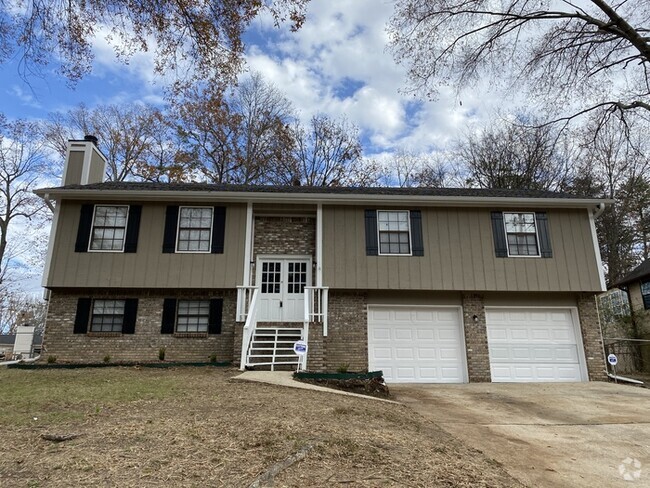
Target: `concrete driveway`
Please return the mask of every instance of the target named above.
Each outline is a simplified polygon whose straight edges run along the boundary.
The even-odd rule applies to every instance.
[[[549,384],[498,384],[438,385],[390,385],[390,389],[397,399],[431,420],[462,441],[503,465],[510,475],[529,487],[650,487],[650,389],[595,382],[591,383]]]

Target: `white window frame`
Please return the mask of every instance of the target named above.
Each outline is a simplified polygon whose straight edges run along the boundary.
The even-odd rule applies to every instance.
[[[208,206],[179,206],[179,210],[177,222],[175,250],[176,253],[205,254],[210,254],[211,252],[212,238],[214,230],[214,207]],[[210,235],[209,234],[208,248],[206,251],[196,250],[179,250],[180,232],[180,226],[182,209],[193,209],[209,209],[211,212]]]
[[[176,305],[176,309],[174,331],[175,334],[208,334],[210,327],[210,299],[178,299]],[[208,306],[207,322],[205,331],[200,330],[192,331],[184,331],[178,330],[179,322],[179,315],[181,302],[207,302]],[[198,317],[202,317],[202,315],[198,315]]]
[[[410,210],[394,209],[378,209],[376,214],[377,220],[377,241],[378,255],[383,256],[401,256],[405,257],[412,256],[412,234],[410,214]],[[407,214],[407,219],[409,242],[409,253],[381,253],[380,227],[379,212],[391,212],[395,213],[404,212]]]
[[[537,225],[536,213],[529,211],[502,211],[503,221],[503,225],[505,237],[505,241],[507,250],[508,257],[517,258],[541,258],[541,249],[540,244],[539,233]],[[510,253],[510,247],[508,241],[508,235],[509,233],[506,226],[506,214],[533,214],[533,223],[535,230],[535,235],[537,251],[537,255],[527,254],[528,255],[514,254],[514,255]]]
[[[128,228],[128,224],[130,211],[130,205],[110,204],[95,204],[93,208],[93,215],[91,225],[90,236],[88,242],[88,252],[119,253],[123,253],[125,248],[126,236]],[[126,222],[124,228],[124,236],[122,240],[122,245],[121,249],[92,249],[93,235],[95,227],[95,223],[96,211],[98,207],[127,207]]]
[[[91,305],[90,318],[90,322],[88,325],[88,332],[93,333],[112,333],[117,334],[123,332],[125,315],[126,307],[126,300],[122,298],[123,299],[105,298],[101,298],[99,299],[93,299]],[[93,324],[95,305],[97,301],[104,302],[110,301],[117,302],[123,302],[122,315],[121,313],[122,321],[120,330],[102,331],[104,330],[93,330]]]

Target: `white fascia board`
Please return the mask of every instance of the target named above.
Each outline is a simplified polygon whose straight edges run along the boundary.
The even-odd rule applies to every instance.
[[[325,204],[333,205],[366,204],[393,206],[398,205],[441,206],[457,207],[514,206],[525,208],[591,208],[601,203],[610,204],[614,201],[603,199],[488,197],[453,196],[399,195],[371,194],[292,193],[210,191],[122,190],[67,189],[41,189],[34,192],[41,197],[48,193],[55,198],[78,200],[176,201],[187,202],[200,201],[204,202],[213,200],[221,202],[246,203]]]

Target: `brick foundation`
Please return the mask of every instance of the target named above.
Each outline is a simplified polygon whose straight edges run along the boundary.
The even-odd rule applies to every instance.
[[[582,337],[586,360],[589,379],[591,381],[607,381],[605,358],[601,330],[595,298],[594,294],[581,294],[578,298],[578,310],[580,321]]]
[[[491,382],[491,376],[485,313],[483,296],[478,294],[463,294],[462,299],[464,329],[468,375],[469,382]]]
[[[107,336],[94,336],[90,334],[73,334],[73,330],[78,298],[91,296],[86,292],[78,290],[60,291],[54,290],[50,295],[44,340],[43,358],[55,355],[57,362],[102,362],[107,355],[111,357],[111,362],[157,361],[160,348],[165,347],[165,359],[169,361],[205,362],[215,353],[217,361],[232,361],[233,341],[236,304],[236,295],[234,290],[191,291],[187,290],[159,291],[137,290],[99,290],[93,292],[92,298],[138,298],[138,309],[134,334],[119,334]],[[222,323],[221,333],[200,337],[183,337],[160,333],[162,316],[163,301],[166,297],[195,299],[202,298],[223,298]]]

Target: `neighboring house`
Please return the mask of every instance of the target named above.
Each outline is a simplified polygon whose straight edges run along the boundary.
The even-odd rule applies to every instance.
[[[16,334],[6,335],[0,335],[0,360],[11,360],[14,355],[14,346],[16,339]],[[30,353],[24,356],[23,358],[40,356],[43,336],[39,335],[34,335]]]
[[[650,259],[647,259],[612,286],[622,289],[627,292],[631,312],[635,338],[645,340],[650,340]],[[639,350],[641,351],[642,365],[643,370],[650,371],[650,344],[640,343]]]
[[[55,212],[43,284],[49,300],[44,354],[56,356],[58,361],[98,362],[108,354],[114,361],[155,361],[163,347],[168,361],[206,361],[211,356],[243,366],[299,363],[291,348],[297,339],[306,339],[309,345],[305,368],[320,371],[381,369],[389,382],[581,381],[605,379],[605,362],[594,294],[605,290],[594,222],[607,202],[551,192],[463,189],[340,188],[101,182],[104,166],[102,155],[91,140],[70,142],[63,187],[37,190]]]

